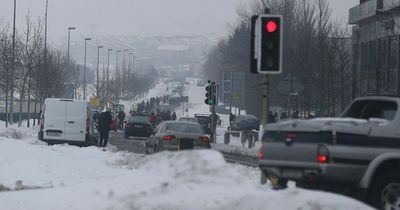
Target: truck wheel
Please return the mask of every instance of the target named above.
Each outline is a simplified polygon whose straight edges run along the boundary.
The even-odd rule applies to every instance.
[[[371,185],[370,192],[369,192],[371,204],[376,207],[380,209],[400,210],[400,170],[398,170],[393,173],[389,172],[385,173],[385,172],[378,175],[379,177],[376,178]]]
[[[279,178],[277,182],[277,185],[274,186],[274,189],[280,190],[281,189],[286,189],[287,187],[288,180],[286,179]]]
[[[261,171],[261,184],[263,185],[267,184],[268,180],[267,175],[265,171]]]

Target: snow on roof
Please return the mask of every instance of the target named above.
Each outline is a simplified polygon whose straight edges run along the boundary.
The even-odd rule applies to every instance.
[[[170,44],[172,45],[160,45],[157,49],[157,50],[162,51],[184,51],[189,49],[189,46],[185,45],[174,45]]]

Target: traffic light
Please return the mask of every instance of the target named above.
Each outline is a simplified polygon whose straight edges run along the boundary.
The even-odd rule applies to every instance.
[[[212,92],[211,97],[211,105],[217,105],[217,88],[214,81],[213,83],[212,81],[211,90],[211,94]]]
[[[205,93],[206,98],[205,100],[205,104],[210,105],[216,105],[216,88],[215,83],[212,83],[205,87],[206,91],[206,95]]]
[[[283,20],[281,15],[260,15],[257,24],[259,24],[258,29],[259,37],[257,61],[257,69],[258,73],[263,74],[280,74],[282,71],[282,65],[283,29]]]
[[[206,95],[205,93],[206,98],[205,100],[205,104],[210,105],[212,104],[212,87],[211,85],[207,85],[205,89],[206,89]]]

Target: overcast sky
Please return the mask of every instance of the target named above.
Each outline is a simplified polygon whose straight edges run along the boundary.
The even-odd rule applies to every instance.
[[[251,0],[49,0],[49,12],[48,16],[49,30],[49,37],[52,39],[58,39],[63,36],[66,36],[68,27],[73,26],[78,29],[73,33],[83,34],[100,35],[177,35],[182,34],[186,35],[211,34],[224,35],[227,30],[227,24],[235,22],[236,16],[235,9],[239,3],[242,3]],[[23,21],[29,9],[33,18],[37,18],[44,15],[45,4],[46,0],[17,0],[17,27],[23,27]],[[349,8],[357,4],[358,0],[328,0],[333,8],[333,16],[347,22],[348,12]],[[0,0],[0,17],[4,17],[7,22],[11,24],[13,0]]]

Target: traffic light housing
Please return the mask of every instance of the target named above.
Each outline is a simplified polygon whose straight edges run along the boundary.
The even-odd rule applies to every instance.
[[[214,83],[207,85],[205,89],[206,89],[206,95],[205,93],[206,98],[205,100],[205,104],[210,105],[216,105],[216,87]]]
[[[283,30],[283,20],[281,15],[260,15],[256,23],[257,25],[258,40],[257,51],[257,70],[259,74],[281,74],[282,70]]]

